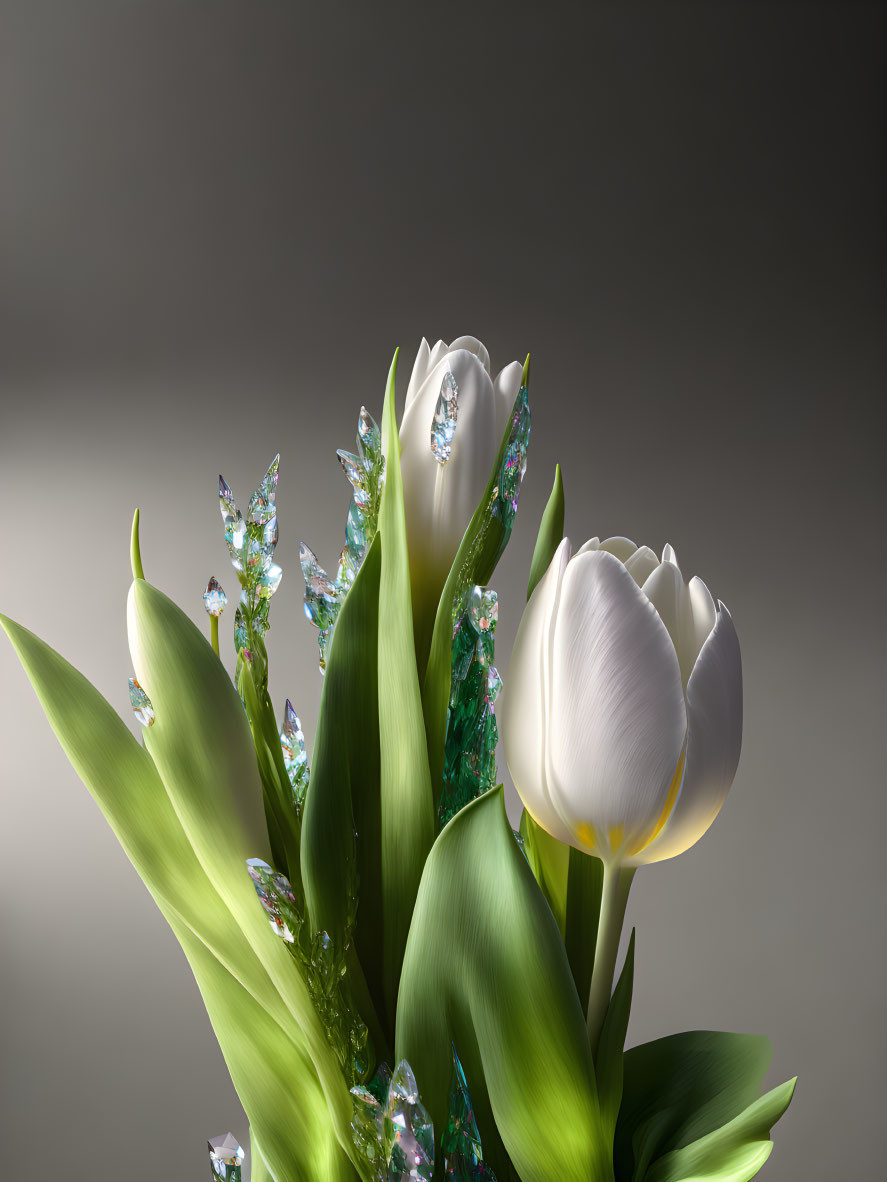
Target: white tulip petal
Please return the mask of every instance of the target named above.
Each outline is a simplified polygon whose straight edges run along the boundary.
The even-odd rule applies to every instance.
[[[672,545],[667,543],[663,548],[662,563],[669,562],[679,569],[679,565],[675,550]]]
[[[517,396],[520,390],[523,368],[519,362],[514,361],[500,371],[493,384],[496,407],[496,416],[498,436],[500,442],[503,435]]]
[[[610,553],[624,563],[634,554],[637,549],[636,543],[627,538],[619,536],[615,536],[607,539],[600,543],[600,549]]]
[[[584,543],[577,552],[576,556],[587,553],[599,551],[600,549],[600,539],[596,536],[595,536]]]
[[[662,562],[643,583],[643,591],[657,609],[674,643],[681,668],[683,682],[686,686],[701,648],[714,625],[715,617],[714,603],[706,586],[700,579],[694,578],[688,586],[680,570],[671,560],[664,557]],[[668,551],[673,555],[672,547],[666,547],[664,554]]]
[[[481,341],[474,337],[469,335],[465,335],[453,340],[448,347],[448,351],[453,352],[462,349],[466,350],[478,357],[489,375],[491,372],[490,357],[488,351]]]
[[[428,371],[434,368],[446,355],[449,349],[447,343],[442,340],[438,340],[436,344],[431,348],[428,365]]]
[[[410,406],[423,382],[429,369],[430,349],[427,339],[423,338],[418,350],[407,389],[405,403],[405,408]]]
[[[560,544],[548,568],[531,595],[521,619],[498,709],[499,722],[506,760],[516,788],[526,808],[538,823],[557,839],[575,845],[575,838],[553,806],[547,786],[545,751],[548,741],[548,712],[547,699],[550,689],[552,633],[562,579],[570,557],[570,541],[565,537]]]
[[[686,711],[679,665],[671,639],[655,608],[619,560],[605,552],[587,552],[574,558],[563,577],[555,627],[548,720],[549,785],[553,804],[574,833],[593,826],[601,858],[632,849],[653,830],[665,807],[686,737]]]
[[[714,627],[703,645],[687,686],[688,734],[684,775],[678,799],[660,834],[631,861],[638,865],[673,857],[691,847],[708,829],[720,810],[734,778],[740,755],[742,731],[742,677],[740,648],[731,617],[725,606],[719,602]]]
[[[659,560],[654,551],[645,545],[640,547],[624,561],[626,568],[639,586],[643,586],[647,579],[659,565]]]

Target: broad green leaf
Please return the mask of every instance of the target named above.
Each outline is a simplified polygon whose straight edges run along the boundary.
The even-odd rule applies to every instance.
[[[243,863],[249,856],[269,857],[256,757],[245,711],[235,688],[205,637],[173,602],[146,581],[137,578],[131,589],[128,610],[130,645],[137,678],[154,704],[156,718],[146,734],[146,743],[186,835],[208,877],[224,901],[299,1027],[329,1104],[331,1123],[342,1145],[352,1151],[350,1132],[350,1096],[304,981],[282,941],[271,932]]]
[[[578,995],[584,1009],[588,1003],[600,914],[603,885],[603,864],[600,859],[570,846],[565,934],[566,949]]]
[[[768,1158],[773,1146],[769,1139],[771,1129],[787,1109],[793,1095],[796,1079],[792,1079],[767,1093],[727,1124],[699,1139],[658,1159],[644,1176],[646,1182],[749,1182]]]
[[[451,684],[453,603],[457,595],[468,584],[487,585],[498,561],[507,536],[504,524],[496,517],[490,518],[489,509],[494,496],[501,466],[512,428],[512,416],[510,414],[485,491],[464,534],[440,598],[436,614],[430,651],[423,677],[422,699],[435,813],[438,806],[442,787],[447,711]],[[528,384],[529,357],[525,366],[522,388]]]
[[[398,1006],[396,1057],[409,1059],[437,1129],[445,1126],[452,1059],[451,1045],[455,1045],[465,1071],[486,1157],[499,1178],[509,1177],[509,1158],[523,1182],[611,1180],[610,1145],[604,1139],[583,1009],[579,1006],[557,924],[511,832],[500,786],[468,805],[442,830],[426,863],[404,962]]]
[[[634,969],[635,934],[632,930],[624,965],[609,1005],[601,1031],[595,1063],[595,1067],[602,1119],[608,1143],[612,1144],[622,1097],[624,1048],[632,1000]]]
[[[381,545],[378,632],[378,687],[380,762],[381,838],[381,879],[386,1015],[389,1026],[393,1026],[401,964],[423,867],[434,838],[435,820],[413,633],[410,580],[400,460],[400,447],[395,411],[395,382],[397,358],[396,353],[389,374],[383,411],[382,431],[385,460],[385,481],[380,504],[378,529]]]
[[[188,958],[237,1093],[250,1120],[250,1125],[261,1144],[268,1175],[276,1182],[302,1182],[306,1179],[355,1180],[358,1175],[334,1137],[324,1096],[310,1058],[265,1012],[206,947],[187,929],[173,922],[172,927]],[[261,1178],[261,1171],[254,1168],[253,1178]]]
[[[302,864],[306,896],[313,930],[326,930],[337,942],[343,939],[353,907],[351,893],[359,893],[355,935],[358,956],[376,1014],[385,1014],[382,948],[382,888],[379,726],[377,676],[378,622],[381,539],[375,539],[339,613],[326,668],[302,830]],[[393,1031],[388,1032],[386,1040],[393,1047]]]
[[[535,587],[548,568],[556,550],[564,535],[565,502],[561,471],[559,463],[556,467],[553,488],[542,517],[531,564],[527,593],[528,600]]]
[[[553,837],[536,822],[525,808],[522,813],[519,830],[524,843],[524,850],[535,877],[553,912],[563,939],[565,933],[569,868],[571,847]]]
[[[771,1059],[771,1046],[767,1037],[712,1031],[689,1031],[631,1048],[624,1057],[623,1095],[615,1140],[615,1159],[619,1181],[642,1180],[650,1163],[671,1151],[683,1147],[734,1119],[757,1098]]]

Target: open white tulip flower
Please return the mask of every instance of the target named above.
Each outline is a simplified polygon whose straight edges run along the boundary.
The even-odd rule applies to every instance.
[[[674,856],[688,849],[706,832],[722,806],[739,762],[742,726],[742,677],[739,645],[730,614],[697,576],[686,582],[671,545],[664,548],[661,562],[650,548],[616,537],[590,540],[572,557],[569,539],[563,540],[526,606],[514,646],[500,719],[507,762],[518,792],[532,818],[555,838],[603,860],[605,869],[599,950],[608,953],[594,963],[599,996],[588,1009],[606,1007],[614,960],[633,868]],[[616,947],[600,949],[607,940]]]
[[[441,340],[432,348],[425,339],[421,342],[410,378],[400,430],[401,458],[408,544],[417,630],[421,630],[421,621],[436,610],[438,598],[466,528],[485,489],[511,410],[521,385],[522,365],[514,360],[492,378],[488,350],[475,337],[463,336],[448,344]]]

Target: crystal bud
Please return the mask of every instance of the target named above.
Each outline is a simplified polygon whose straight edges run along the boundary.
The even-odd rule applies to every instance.
[[[129,683],[129,692],[132,708],[136,718],[145,727],[150,727],[155,719],[155,712],[150,699],[135,678],[130,678]]]
[[[227,604],[227,596],[224,590],[214,576],[208,582],[206,590],[203,595],[203,600],[207,613],[212,616],[219,617],[224,610]]]
[[[420,1099],[415,1078],[407,1061],[403,1059],[391,1077],[384,1126],[389,1159],[389,1182],[431,1182],[434,1166],[434,1133],[431,1118]]]
[[[225,1182],[241,1182],[241,1169],[244,1158],[244,1152],[232,1133],[228,1132],[222,1136],[210,1139],[207,1144],[210,1158],[211,1172],[211,1177],[221,1179]]]
[[[300,925],[296,902],[290,882],[282,873],[276,871],[264,861],[256,858],[247,860],[247,868],[257,894],[268,917],[272,930],[286,942],[291,944],[295,942],[295,933]]]
[[[304,799],[309,773],[306,743],[300,720],[288,698],[285,707],[283,725],[280,732],[280,742],[286,769],[297,800],[301,803]]]
[[[255,524],[265,524],[276,515],[275,504],[280,456],[276,455],[262,481],[250,499],[247,512],[249,522]]]
[[[454,375],[448,370],[444,375],[431,426],[431,450],[438,462],[442,465],[449,459],[458,416],[458,388]]]

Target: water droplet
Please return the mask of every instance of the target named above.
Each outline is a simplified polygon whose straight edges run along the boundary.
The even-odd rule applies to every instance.
[[[431,426],[431,450],[438,462],[442,465],[446,463],[450,457],[458,416],[458,388],[454,375],[448,370],[444,375]]]
[[[217,617],[221,615],[227,604],[227,596],[224,590],[214,576],[208,582],[206,590],[203,595],[203,599],[206,611],[209,615]]]
[[[150,699],[140,685],[137,679],[131,678],[129,682],[129,692],[132,708],[136,718],[145,727],[150,727],[155,721],[155,712]]]

